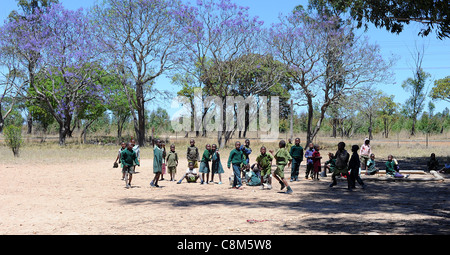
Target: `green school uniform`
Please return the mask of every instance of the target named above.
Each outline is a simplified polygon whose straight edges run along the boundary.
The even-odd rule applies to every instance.
[[[394,169],[395,163],[392,159],[392,161],[387,161],[386,164],[386,173],[387,175],[391,175],[394,176],[395,172],[395,167]]]
[[[169,173],[176,173],[176,168],[178,164],[178,157],[176,152],[174,152],[170,151],[166,159],[166,163],[168,168]]]
[[[208,163],[211,159],[211,155],[210,151],[206,149],[203,154],[202,157],[201,161],[200,166],[199,172],[202,173],[208,173],[210,172],[209,163]]]
[[[261,169],[261,176],[267,176],[271,174],[271,166],[273,159],[272,155],[266,153],[264,154],[265,155],[261,154],[256,158],[256,162],[257,162]]]
[[[336,159],[332,158],[334,159],[329,160],[324,163],[325,165],[329,165],[329,170],[330,172],[334,172],[336,168],[335,163],[336,163]]]
[[[239,165],[243,164],[245,165],[247,164],[245,160],[243,152],[240,150],[233,149],[230,153],[229,158],[227,162],[227,167],[230,168],[232,163],[234,165]]]
[[[220,174],[224,173],[224,172],[220,159],[220,154],[218,152],[214,152],[212,156],[212,160],[211,167],[213,173],[217,173]]]
[[[292,158],[288,151],[287,152],[286,148],[280,148],[276,153],[274,156],[274,157],[276,161],[277,168],[274,173],[280,177],[280,178],[284,178],[284,169],[288,162],[292,160]]]
[[[154,152],[153,169],[153,173],[162,173],[162,169],[163,151],[159,147],[155,146],[154,148]]]
[[[303,151],[304,151],[302,146],[293,145],[290,149],[290,154],[292,158],[296,159],[296,160],[301,162],[303,158]]]
[[[121,157],[120,161],[123,166],[122,171],[124,172],[126,171],[133,174],[134,172],[134,167],[132,167],[135,163],[135,165],[139,165],[139,163],[135,152],[127,149],[126,149],[121,152]]]

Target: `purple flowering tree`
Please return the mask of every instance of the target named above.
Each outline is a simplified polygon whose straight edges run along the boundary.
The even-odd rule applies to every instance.
[[[84,104],[92,104],[94,100],[102,100],[102,87],[96,83],[100,73],[99,57],[101,52],[95,39],[92,23],[83,9],[75,11],[66,10],[61,4],[54,4],[43,12],[37,10],[31,14],[23,14],[21,19],[11,20],[4,28],[13,35],[10,41],[19,53],[25,69],[34,69],[30,72],[36,77],[30,77],[29,89],[29,93],[24,96],[30,100],[34,100],[53,116],[59,125],[59,144],[64,146],[66,137],[70,132],[70,125],[79,108]],[[26,52],[32,52],[28,55],[34,56],[33,62],[27,58]]]
[[[329,107],[343,95],[349,93],[364,84],[374,84],[389,80],[389,68],[393,64],[382,59],[379,47],[369,43],[366,37],[355,35],[351,26],[345,25],[340,25],[337,17],[328,17],[317,14],[308,14],[300,10],[286,16],[280,17],[280,23],[272,25],[269,31],[268,42],[271,46],[273,55],[280,61],[289,67],[287,71],[291,77],[297,92],[296,96],[299,100],[296,104],[307,107],[307,133],[306,142],[310,144],[320,130],[322,122]],[[334,52],[333,59],[339,59],[339,63],[330,68],[329,64],[330,52]],[[338,90],[330,80],[339,80],[341,83]],[[314,104],[318,104],[318,115],[314,110]]]
[[[160,93],[152,87],[158,77],[174,68],[180,62],[182,55],[180,44],[179,24],[174,23],[174,13],[179,7],[179,1],[159,0],[107,0],[101,5],[95,6],[93,11],[98,27],[99,40],[107,51],[108,60],[107,64],[114,72],[120,81],[127,96],[129,109],[132,115],[137,140],[140,147],[145,145],[146,124],[145,104],[156,97]]]

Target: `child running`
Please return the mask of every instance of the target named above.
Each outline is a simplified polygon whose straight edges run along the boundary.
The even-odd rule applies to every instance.
[[[200,166],[199,172],[202,173],[202,179],[201,184],[204,184],[203,180],[207,180],[206,181],[206,184],[208,184],[210,169],[209,165],[209,161],[211,161],[211,148],[210,144],[206,144],[204,153],[203,153],[201,161]],[[206,179],[205,178],[205,173],[206,175]]]
[[[229,170],[232,165],[233,169],[233,174],[234,176],[232,186],[233,189],[242,189],[241,174],[241,165],[248,166],[243,154],[243,153],[240,148],[241,148],[241,144],[238,140],[235,144],[235,149],[234,149],[230,152],[228,161],[227,162],[227,166]]]
[[[118,162],[117,164],[118,160],[120,163],[121,161],[120,162],[121,156],[122,151],[126,150],[127,149],[127,145],[124,141],[123,143],[122,141],[121,146],[119,149],[117,157],[114,163],[114,167],[117,168],[118,168]],[[124,180],[125,178],[125,172],[122,171],[122,179],[120,180]],[[123,165],[121,162],[121,168],[123,169]]]
[[[220,159],[220,156],[219,151],[216,144],[212,144],[211,149],[212,156],[211,169],[211,183],[214,183],[214,175],[217,174],[218,174],[219,178],[219,180],[218,184],[222,184],[222,180],[221,176],[224,172]]]
[[[336,153],[335,154],[336,161],[335,166],[336,166],[335,170],[332,175],[332,183],[328,186],[331,187],[337,185],[337,181],[336,176],[343,175],[348,178],[348,162],[350,157],[349,153],[345,150],[345,143],[343,142],[339,142],[338,145],[338,149]]]
[[[176,152],[175,151],[175,146],[173,143],[170,147],[170,151],[168,154],[166,159],[167,167],[170,177],[170,181],[176,181],[175,179],[176,169],[178,165],[178,156]]]
[[[293,193],[292,189],[286,181],[284,177],[284,169],[287,164],[289,168],[290,167],[292,159],[292,158],[285,148],[286,144],[287,143],[283,140],[282,139],[279,143],[279,150],[274,154],[273,154],[273,150],[270,150],[270,152],[274,157],[276,161],[277,169],[273,172],[273,177],[278,180],[281,186],[281,190],[283,190],[286,186],[287,188],[286,194],[289,194]]]
[[[129,143],[126,145],[127,149],[122,151],[121,154],[121,162],[123,166],[122,171],[124,174],[124,180],[126,185],[126,189],[131,188],[131,184],[132,176],[134,173],[134,165],[139,165],[139,163],[136,154],[133,150],[133,146]]]
[[[256,158],[256,161],[260,169],[261,187],[261,189],[264,189],[266,186],[268,190],[272,189],[271,182],[271,169],[273,158],[270,154],[266,153],[266,148],[267,147],[263,146],[259,149],[261,154]]]

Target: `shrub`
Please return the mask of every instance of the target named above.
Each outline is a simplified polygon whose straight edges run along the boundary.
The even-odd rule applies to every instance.
[[[23,143],[22,136],[21,128],[12,125],[8,125],[4,130],[5,141],[7,146],[12,149],[13,153],[15,157],[19,157],[19,151],[20,147]]]

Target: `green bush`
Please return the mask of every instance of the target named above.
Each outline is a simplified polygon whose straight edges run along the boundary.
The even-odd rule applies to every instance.
[[[7,146],[12,149],[13,153],[15,157],[19,157],[19,150],[22,144],[23,144],[21,128],[12,125],[8,125],[4,130],[5,141]]]

